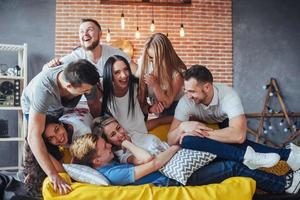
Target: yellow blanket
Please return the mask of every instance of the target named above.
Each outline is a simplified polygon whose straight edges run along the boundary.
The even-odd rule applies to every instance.
[[[136,200],[187,200],[191,200],[195,199],[200,200],[251,200],[255,190],[256,184],[254,180],[250,178],[240,177],[234,177],[226,180],[219,184],[213,184],[202,186],[161,187],[157,187],[149,184],[137,186],[99,186],[71,181],[70,177],[66,174],[61,174],[67,182],[71,184],[73,191],[66,195],[62,196],[54,192],[48,178],[44,182],[42,191],[43,193],[44,200]]]

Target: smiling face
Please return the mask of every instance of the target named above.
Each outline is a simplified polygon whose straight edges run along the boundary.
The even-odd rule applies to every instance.
[[[82,23],[79,28],[79,39],[82,47],[87,50],[92,50],[96,48],[99,44],[101,35],[102,34],[101,30],[92,22],[88,21]]]
[[[108,124],[104,127],[104,134],[105,134],[108,141],[110,143],[116,146],[121,147],[122,142],[125,140],[129,140],[129,137],[126,131],[125,130],[118,122],[114,121]]]
[[[192,100],[197,104],[203,103],[205,104],[208,98],[208,91],[209,83],[200,84],[196,79],[192,78],[188,79],[190,80],[185,80],[184,83],[184,87],[185,93],[188,98]]]
[[[62,145],[66,145],[68,141],[68,134],[66,130],[62,124],[54,123],[50,123],[52,124],[48,124],[45,129],[45,136],[48,141],[52,144],[56,146]]]
[[[115,89],[116,90],[126,90],[128,89],[129,77],[129,70],[127,65],[122,61],[118,60],[113,65],[112,71],[113,77],[113,81]]]

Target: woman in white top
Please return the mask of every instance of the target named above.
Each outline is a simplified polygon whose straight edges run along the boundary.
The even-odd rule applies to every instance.
[[[121,56],[116,55],[109,58],[106,63],[103,69],[103,88],[102,111],[105,113],[111,114],[128,132],[133,132],[146,133],[154,127],[164,123],[163,119],[148,120],[145,124],[145,117],[142,111],[140,104],[138,100],[138,79],[132,74],[129,63],[125,58]]]
[[[156,33],[151,36],[147,41],[144,47],[143,53],[142,55],[140,71],[137,72],[137,74],[140,78],[139,83],[140,101],[143,102],[143,112],[157,113],[156,114],[173,116],[178,101],[183,94],[183,77],[182,73],[186,70],[186,66],[176,53],[170,41],[164,34],[160,33]],[[147,97],[151,97],[150,98],[151,105],[157,105],[149,109],[149,105],[147,101]]]
[[[92,129],[93,134],[101,135],[105,140],[111,144],[113,151],[118,158],[121,163],[131,163],[137,165],[141,164],[146,163],[153,159],[153,156],[163,152],[168,149],[169,145],[165,142],[161,141],[159,138],[154,135],[150,134],[143,134],[135,132],[127,132],[118,122],[115,118],[105,115],[107,116],[99,117],[95,118],[93,122]]]

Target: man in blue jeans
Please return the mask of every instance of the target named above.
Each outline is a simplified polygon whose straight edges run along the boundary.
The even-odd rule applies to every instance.
[[[94,134],[86,134],[75,139],[70,148],[71,153],[73,157],[79,164],[88,165],[94,168],[108,179],[112,185],[138,185],[151,183],[157,186],[178,186],[182,184],[159,173],[157,170],[166,164],[177,151],[179,146],[173,145],[165,151],[159,154],[152,160],[147,163],[135,166],[131,164],[121,163],[114,160],[114,155],[111,150],[112,145],[105,142],[105,140],[99,136]],[[296,193],[299,191],[300,175],[300,171],[293,172],[285,176],[279,176],[258,170],[252,170],[240,163],[233,161],[216,161],[199,169],[189,178],[186,185],[201,185],[214,183],[218,183],[230,177],[237,176],[241,176],[253,178],[256,182],[258,187],[266,191],[273,193],[281,193],[285,192],[290,193]]]
[[[199,65],[194,65],[185,72],[184,79],[185,94],[180,100],[176,108],[174,117],[168,135],[168,140],[169,144],[181,144],[182,148],[186,148],[210,152],[215,154],[221,159],[231,160],[242,163],[251,169],[256,169],[260,167],[270,167],[274,165],[281,159],[286,161],[293,171],[297,171],[300,167],[300,148],[291,143],[291,149],[278,149],[272,148],[246,140],[246,136],[247,124],[242,105],[238,94],[231,88],[223,84],[219,84],[213,83],[213,77],[211,73],[206,67]],[[199,121],[207,123],[220,123],[229,118],[229,126],[216,130],[212,130]],[[272,154],[258,154],[255,152],[266,153],[274,153]],[[196,120],[192,122],[191,118]]]

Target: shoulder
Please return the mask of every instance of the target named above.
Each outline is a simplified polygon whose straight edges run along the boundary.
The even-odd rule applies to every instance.
[[[221,83],[215,83],[213,84],[216,89],[217,89],[218,93],[220,99],[224,99],[236,97],[239,97],[237,92],[231,87]]]

